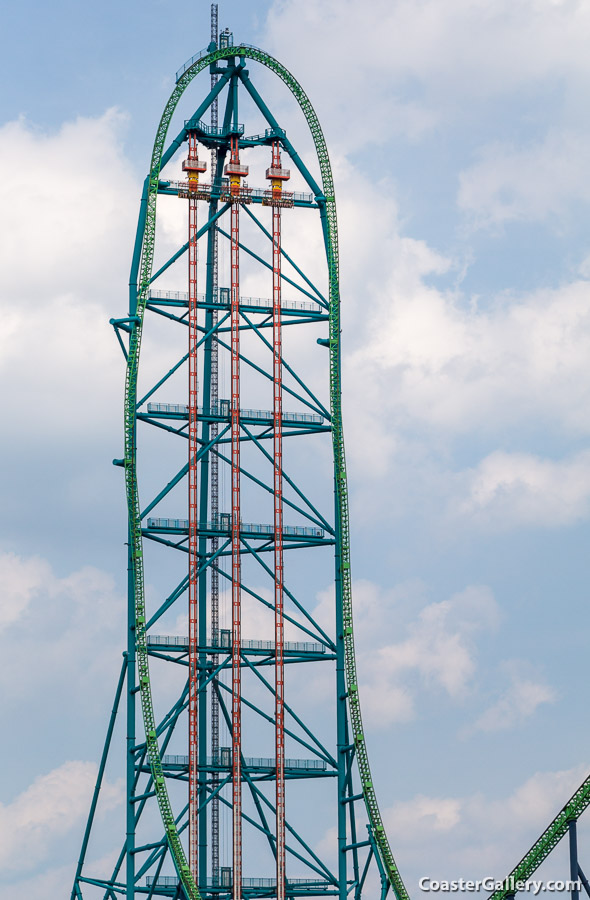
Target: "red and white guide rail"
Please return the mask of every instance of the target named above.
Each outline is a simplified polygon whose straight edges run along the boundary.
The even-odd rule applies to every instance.
[[[283,182],[290,177],[289,171],[282,168],[279,141],[272,141],[272,162],[265,175],[272,185],[266,204],[272,206],[273,276],[273,431],[275,683],[276,835],[276,900],[285,900],[286,882],[286,850],[285,833],[284,598],[282,379],[281,258],[281,207],[293,205],[282,193]],[[232,135],[230,158],[223,171],[230,181],[231,213],[231,278],[230,301],[231,334],[231,532],[232,584],[232,838],[233,900],[242,900],[242,818],[241,623],[241,572],[240,391],[239,210],[243,195],[241,181],[248,173],[248,168],[240,163],[238,137]],[[198,436],[197,431],[198,397],[197,345],[197,202],[199,195],[198,175],[206,170],[206,163],[199,162],[196,135],[189,134],[189,158],[182,163],[188,175],[189,225],[188,258],[189,274],[189,573],[189,863],[193,877],[197,878],[198,846],[198,697],[199,683],[198,660],[198,563],[197,546],[198,524],[197,469]]]
[[[189,376],[188,395],[189,429],[188,470],[189,566],[189,695],[188,702],[189,724],[189,855],[189,864],[193,877],[197,880],[198,842],[198,696],[199,684],[198,661],[198,576],[197,536],[198,526],[197,486],[197,451],[198,443],[197,426],[198,384],[197,361],[197,197],[199,173],[206,171],[206,163],[198,161],[197,140],[195,134],[189,134],[189,158],[183,162],[183,170],[188,173],[188,193],[189,199],[188,232],[189,330]]]
[[[240,164],[239,155],[238,136],[231,136],[230,159],[224,169],[224,174],[229,176],[231,200],[231,286],[230,293],[231,327],[231,505],[232,595],[232,822],[233,900],[242,900],[242,782],[241,759],[241,605],[240,510],[240,352],[239,269],[239,215],[241,188],[241,179],[248,174],[248,167]]]
[[[283,538],[283,446],[282,423],[282,332],[281,309],[281,230],[282,182],[289,178],[289,171],[281,168],[280,147],[278,141],[274,141],[272,148],[272,164],[265,174],[272,184],[272,227],[273,249],[273,434],[274,500],[274,554],[275,646],[275,746],[276,768],[276,900],[285,900],[286,875],[285,822],[285,740],[284,717],[284,579]]]

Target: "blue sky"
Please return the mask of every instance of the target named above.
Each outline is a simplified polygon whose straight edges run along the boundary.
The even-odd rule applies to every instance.
[[[418,877],[503,875],[525,851],[587,771],[589,727],[583,715],[588,699],[585,657],[588,643],[586,550],[590,509],[589,378],[590,326],[589,158],[590,7],[570,0],[419,0],[233,2],[221,3],[220,25],[278,57],[302,81],[323,123],[334,168],[343,252],[344,404],[353,523],[353,553],[362,695],[379,792],[397,858],[414,894]],[[0,65],[5,89],[0,100],[2,327],[0,338],[5,430],[2,489],[0,652],[5,759],[0,785],[1,900],[19,900],[40,890],[51,900],[68,890],[121,652],[125,560],[125,512],[121,478],[109,461],[120,454],[123,368],[107,319],[123,314],[139,195],[157,122],[181,63],[208,43],[209,3],[187,8],[163,2],[12,4]],[[262,81],[289,123],[291,114],[276,86]],[[121,786],[113,780],[105,806],[120,805]]]

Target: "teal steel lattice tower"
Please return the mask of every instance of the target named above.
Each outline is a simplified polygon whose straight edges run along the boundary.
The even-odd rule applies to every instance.
[[[131,270],[128,316],[111,320],[126,361],[123,458],[113,461],[124,470],[128,511],[128,621],[127,642],[70,900],[172,896],[178,900],[319,897],[407,900],[408,895],[392,855],[376,799],[362,725],[354,650],[347,485],[341,410],[339,257],[334,187],[326,145],[317,116],[301,85],[278,61],[258,48],[236,44],[227,30],[218,36],[217,5],[213,5],[211,45],[181,68],[160,122],[142,196]],[[585,780],[490,899],[512,898],[568,835],[572,900],[590,887],[578,859],[577,820],[590,804],[590,780]],[[106,872],[99,873],[91,858],[105,771],[116,750],[119,721],[125,727],[126,792],[120,851]],[[316,159],[308,165],[261,95],[256,81],[266,69],[286,85],[309,127]],[[171,121],[188,86],[205,95],[172,140],[167,137]],[[160,218],[163,204],[183,205],[186,242]],[[192,80],[208,69],[211,89],[205,94],[203,79]],[[258,125],[240,124],[241,109]],[[290,165],[301,190],[291,189]]]
[[[354,652],[347,487],[341,412],[339,258],[334,186],[326,145],[317,116],[303,88],[275,58],[214,29],[210,46],[181,68],[160,122],[143,191],[131,272],[128,316],[111,320],[126,361],[124,457],[114,462],[124,470],[128,511],[128,641],[71,898],[158,896],[186,898],[334,897],[343,898],[407,897],[386,837],[371,776],[361,718]],[[118,857],[109,872],[89,875],[86,860],[119,708],[126,723],[126,834]],[[317,160],[306,164],[256,85],[266,69],[286,85],[309,127]],[[169,238],[161,213],[174,207],[186,218],[185,241]],[[177,105],[191,95],[191,114],[171,141],[167,133]],[[210,73],[210,89],[197,75]],[[331,599],[318,604],[318,592]]]

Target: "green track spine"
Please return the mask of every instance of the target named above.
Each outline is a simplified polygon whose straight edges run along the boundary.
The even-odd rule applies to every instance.
[[[504,900],[508,897],[513,896],[516,891],[515,885],[519,882],[526,882],[534,873],[568,832],[569,822],[578,818],[590,804],[590,775],[577,790],[517,865],[504,880],[503,886],[490,895],[489,900]]]

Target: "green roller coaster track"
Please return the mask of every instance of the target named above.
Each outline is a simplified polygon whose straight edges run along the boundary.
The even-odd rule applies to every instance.
[[[166,137],[172,116],[185,89],[200,72],[218,61],[231,58],[251,59],[273,71],[287,86],[299,104],[312,134],[321,172],[322,193],[315,198],[319,206],[327,251],[329,282],[329,321],[330,389],[336,493],[338,580],[337,588],[344,630],[345,670],[349,709],[357,761],[370,828],[380,864],[398,900],[407,900],[408,895],[392,853],[382,820],[373,783],[363,730],[354,647],[348,500],[341,406],[339,267],[336,209],[332,174],[326,144],[317,115],[301,85],[276,59],[259,49],[240,44],[205,53],[185,67],[166,105],[157,132],[150,165],[136,309],[130,336],[125,391],[125,470],[129,523],[129,535],[135,598],[136,642],[139,683],[147,751],[155,790],[168,842],[180,880],[189,900],[200,900],[199,890],[187,863],[168,795],[159,749],[149,674],[144,587],[143,547],[136,465],[136,420],[137,384],[143,321],[153,267],[158,187]]]
[[[590,804],[590,775],[575,792],[570,799],[504,881],[503,886],[495,891],[490,895],[489,900],[502,900],[515,894],[515,885],[520,882],[526,882],[546,859],[552,851],[567,834],[571,822],[575,822]]]

